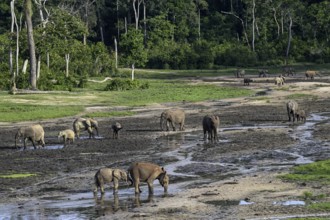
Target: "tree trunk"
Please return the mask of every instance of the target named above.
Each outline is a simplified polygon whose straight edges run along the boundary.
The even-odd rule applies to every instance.
[[[40,77],[40,73],[41,63],[41,55],[38,55],[37,66],[37,81]]]
[[[252,5],[253,3],[252,12],[252,20],[253,18],[252,23],[252,51],[255,51],[255,0],[253,0]]]
[[[37,90],[37,84],[36,69],[36,60],[35,45],[33,33],[32,16],[32,4],[31,0],[25,0],[24,4],[25,8],[25,12],[27,28],[27,33],[29,50],[30,60],[30,81],[31,89],[33,90]]]
[[[115,47],[115,67],[117,70],[118,66],[118,54],[117,41],[115,37],[114,41]]]
[[[135,64],[133,62],[132,67],[131,78],[133,82],[134,79],[134,74],[135,68]]]
[[[276,14],[276,10],[274,6],[273,8],[274,14],[274,19],[277,26],[277,40],[279,38],[280,34],[280,26],[278,22]]]
[[[140,3],[141,5],[142,0],[133,0],[133,7],[135,18],[135,27],[137,31],[138,29],[139,21],[140,9],[139,11],[140,7]]]
[[[49,70],[50,64],[50,58],[49,51],[47,51],[46,56],[47,67]]]
[[[69,68],[70,54],[65,54],[66,68],[66,77],[69,77]]]
[[[288,43],[286,53],[285,65],[289,64],[288,63],[288,60],[291,43],[292,37],[292,18],[290,14],[289,15],[289,22],[288,37]]]
[[[144,25],[144,44],[146,48],[147,44],[146,46],[147,43],[147,32],[146,17],[146,5],[145,0],[143,0],[143,9],[144,17],[143,21]]]
[[[23,64],[22,72],[25,76],[26,72],[28,63],[28,59],[26,59]]]

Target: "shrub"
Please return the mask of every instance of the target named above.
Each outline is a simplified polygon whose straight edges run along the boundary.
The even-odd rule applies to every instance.
[[[115,79],[111,81],[108,83],[104,90],[107,91],[120,91],[125,90],[142,89],[147,89],[149,88],[149,84],[148,82],[144,83],[142,83],[138,80],[122,79]]]

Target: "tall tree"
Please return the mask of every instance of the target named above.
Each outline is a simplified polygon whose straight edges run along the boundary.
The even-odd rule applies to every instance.
[[[24,3],[24,7],[26,20],[27,30],[27,34],[29,50],[30,60],[30,81],[31,89],[33,90],[37,90],[37,79],[36,58],[35,45],[33,32],[32,15],[33,14],[32,9],[32,1],[30,0],[25,0]]]

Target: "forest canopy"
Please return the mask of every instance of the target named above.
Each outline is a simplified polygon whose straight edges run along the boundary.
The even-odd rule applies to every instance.
[[[31,73],[25,73],[27,68],[32,70],[31,46],[35,47],[36,77],[40,90],[65,84],[67,88],[74,86],[83,86],[84,78],[92,76],[110,76],[116,73],[117,68],[126,67],[169,69],[214,69],[224,66],[248,67],[253,66],[285,65],[298,62],[330,63],[329,35],[330,25],[330,1],[312,0],[169,0],[128,0],[124,1],[90,0],[12,0],[0,2],[0,89],[7,89],[14,84],[19,88],[28,88],[31,84]],[[31,45],[31,32],[28,27],[33,27],[33,40]],[[29,17],[32,22],[29,26]]]

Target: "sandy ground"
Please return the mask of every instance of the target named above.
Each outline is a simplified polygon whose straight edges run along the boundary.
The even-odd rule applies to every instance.
[[[141,205],[138,201],[131,208],[107,211],[107,207],[95,205],[97,211],[89,211],[88,218],[113,219],[142,218],[141,219],[282,219],[301,216],[330,216],[330,214],[309,209],[305,206],[297,205],[282,205],[288,201],[300,201],[304,192],[310,192],[314,195],[326,195],[321,201],[329,201],[330,195],[328,188],[320,183],[296,183],[285,182],[278,178],[279,174],[288,173],[299,155],[315,161],[330,158],[329,141],[329,120],[326,119],[306,130],[312,129],[312,143],[304,149],[299,149],[299,130],[302,123],[289,124],[285,107],[288,95],[296,94],[309,94],[296,100],[309,116],[307,123],[315,113],[329,116],[330,98],[330,78],[325,77],[312,81],[307,81],[300,78],[289,78],[284,86],[280,87],[275,86],[272,78],[256,78],[248,88],[255,91],[256,96],[196,103],[183,102],[177,103],[156,104],[143,108],[132,108],[137,114],[131,117],[105,118],[98,118],[101,138],[91,139],[81,139],[66,148],[49,150],[43,149],[15,150],[14,145],[14,136],[17,128],[30,123],[2,124],[0,136],[2,141],[0,145],[0,164],[2,168],[1,174],[22,173],[38,174],[32,177],[20,179],[0,178],[0,201],[2,205],[20,206],[22,216],[29,211],[25,204],[34,199],[67,195],[91,191],[94,175],[98,168],[105,166],[127,168],[133,161],[149,161],[168,167],[183,159],[191,157],[188,163],[177,166],[175,172],[194,175],[194,177],[170,175],[171,183],[168,196],[160,196],[162,191],[157,191],[157,195]],[[186,130],[182,132],[164,132],[159,129],[159,115],[165,109],[174,107],[183,108],[186,112]],[[201,118],[207,114],[219,114],[221,119],[220,132],[220,141],[216,143],[202,142]],[[60,130],[72,127],[73,117],[37,122],[44,126],[46,134],[46,146],[61,146],[56,134]],[[228,86],[243,86],[242,79],[220,77],[200,79],[192,83],[204,82]],[[120,121],[125,128],[120,132],[118,140],[113,139],[110,127],[113,121]],[[111,189],[107,189],[106,199],[113,198]],[[39,216],[48,216],[47,211]],[[155,183],[155,189],[161,187]],[[102,111],[111,109],[98,108]],[[196,138],[190,141],[191,135]],[[311,145],[315,150],[311,152]],[[182,147],[189,144],[190,147]]]

